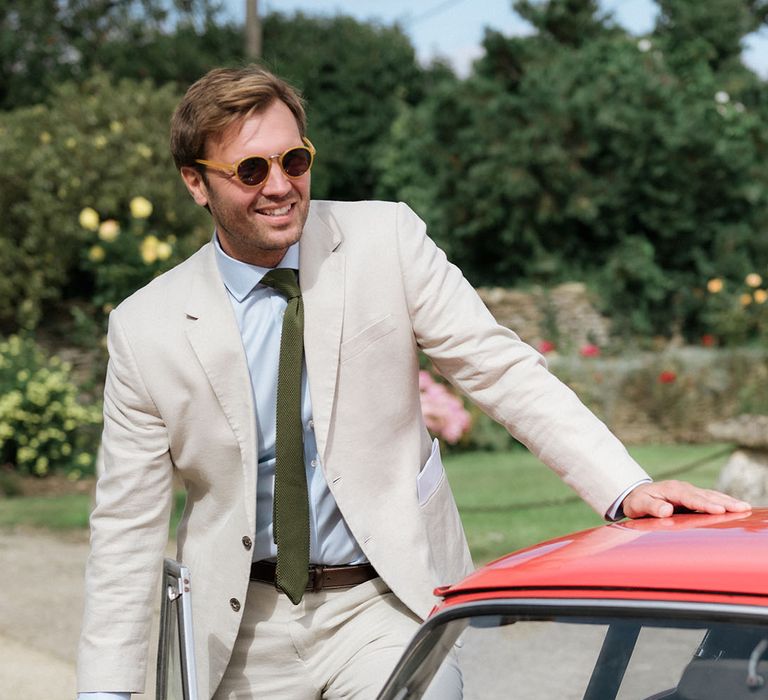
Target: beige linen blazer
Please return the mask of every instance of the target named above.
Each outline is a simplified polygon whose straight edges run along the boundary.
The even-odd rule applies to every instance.
[[[409,608],[423,618],[434,604],[433,587],[453,582],[471,570],[471,561],[454,500],[437,454],[430,459],[431,443],[420,411],[417,350],[421,348],[449,380],[529,447],[601,515],[626,488],[646,476],[613,435],[546,368],[542,358],[512,332],[498,325],[460,272],[426,235],[424,224],[405,205],[378,202],[341,203],[313,201],[300,246],[300,279],[305,307],[305,349],[317,442],[327,482],[354,536],[382,578]],[[78,691],[111,690],[141,692],[145,684],[151,611],[156,606],[157,582],[167,538],[174,472],[184,483],[189,495],[178,535],[178,557],[191,569],[199,685],[202,696],[212,696],[229,661],[247,594],[251,557],[246,538],[254,535],[257,467],[257,432],[248,367],[233,311],[209,245],[129,298],[110,315],[109,362],[105,391],[103,448],[105,472],[99,482],[92,520],[92,550],[86,573],[86,606],[79,654]]]

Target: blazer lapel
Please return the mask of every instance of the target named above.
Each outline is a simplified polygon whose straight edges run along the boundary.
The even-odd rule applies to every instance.
[[[342,240],[340,233],[332,220],[327,220],[318,214],[318,204],[312,203],[300,244],[300,282],[305,310],[304,345],[313,411],[314,429],[320,455],[324,459],[335,395],[344,309],[344,293],[345,275],[343,254],[337,250]]]
[[[191,291],[186,307],[187,324],[186,331],[190,343],[206,375],[239,445],[242,459],[245,493],[255,494],[257,465],[257,442],[255,414],[250,377],[241,338],[234,315],[216,264],[213,246],[209,242],[198,254],[198,263],[192,280]],[[255,529],[255,498],[245,498],[245,506],[250,523]]]

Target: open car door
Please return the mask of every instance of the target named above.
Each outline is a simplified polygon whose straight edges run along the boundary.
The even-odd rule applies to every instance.
[[[198,700],[198,694],[193,635],[190,574],[188,568],[176,561],[168,558],[164,560],[161,588],[161,604],[156,685],[156,700]]]

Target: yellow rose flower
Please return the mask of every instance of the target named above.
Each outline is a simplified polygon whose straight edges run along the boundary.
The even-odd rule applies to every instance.
[[[39,137],[42,144],[48,144],[52,141],[52,137],[50,133],[46,131],[42,131],[44,132],[41,132]]]
[[[91,261],[96,263],[100,263],[104,260],[106,255],[105,251],[102,247],[98,245],[94,245],[89,249],[88,256]]]
[[[144,144],[139,144],[136,146],[136,150],[140,156],[148,160],[154,155],[152,149]]]
[[[71,150],[76,148],[77,144],[77,142],[75,138],[74,137],[70,137],[66,139],[65,144],[66,147]]]
[[[115,120],[110,123],[110,129],[113,133],[118,134],[122,133],[124,129],[123,123]]]
[[[742,306],[747,306],[751,304],[752,302],[752,297],[749,293],[745,293],[740,295],[739,300]]]
[[[94,146],[99,149],[103,149],[107,145],[108,141],[104,135],[97,135],[93,140]]]
[[[765,303],[768,299],[768,291],[763,289],[759,289],[754,292],[754,299],[756,303],[761,304]]]
[[[158,259],[158,246],[159,242],[155,235],[147,235],[142,241],[140,245],[140,254],[145,264],[154,264]]]
[[[723,290],[724,285],[723,280],[719,278],[711,278],[707,283],[707,290],[712,294],[718,293]]]
[[[142,196],[136,196],[130,202],[130,208],[132,217],[138,219],[146,219],[152,214],[153,206],[151,202]]]
[[[745,279],[745,283],[749,286],[754,288],[759,287],[762,283],[762,278],[759,274],[755,273],[749,273]]]
[[[98,236],[102,241],[109,242],[113,242],[119,236],[120,230],[118,222],[113,219],[109,219],[102,222],[99,227],[98,232]]]
[[[99,214],[92,207],[86,207],[79,213],[79,220],[80,226],[88,230],[97,231],[99,227]]]
[[[170,244],[161,240],[157,245],[156,251],[158,260],[164,261],[171,257],[172,252],[172,248]]]

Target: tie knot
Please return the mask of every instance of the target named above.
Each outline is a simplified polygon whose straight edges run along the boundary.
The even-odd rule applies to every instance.
[[[296,297],[300,297],[301,293],[297,278],[296,270],[288,268],[276,268],[268,272],[261,280],[261,284],[271,287],[283,295],[289,300]]]

